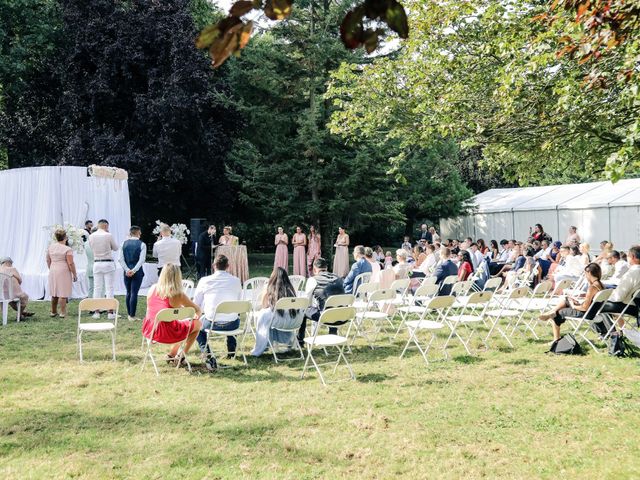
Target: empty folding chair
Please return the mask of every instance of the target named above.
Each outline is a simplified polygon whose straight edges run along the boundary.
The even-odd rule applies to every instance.
[[[421,285],[435,285],[437,281],[437,277],[435,276],[430,276],[425,278],[424,278]]]
[[[177,320],[189,320],[189,327],[186,332],[191,331],[196,310],[192,307],[184,307],[180,308],[168,308],[160,310],[156,315],[150,336],[148,337],[143,337],[147,347],[144,356],[142,367],[143,371],[149,358],[157,376],[159,373],[155,359],[152,352],[152,345],[163,343],[154,339],[158,325],[164,322],[171,322]],[[183,355],[185,342],[188,337],[188,333],[182,340],[178,352],[175,358],[180,359]],[[189,372],[191,372],[191,366],[185,354],[184,357]],[[179,359],[176,363],[176,369],[180,364]],[[170,343],[174,344],[175,342]]]
[[[445,277],[445,278],[440,286],[440,289],[439,294],[442,295],[449,295],[451,291],[452,286],[459,281],[458,276],[456,275],[452,275]]]
[[[306,310],[309,306],[310,302],[308,298],[298,297],[285,297],[279,299],[276,303],[275,310]],[[271,325],[270,330],[289,333],[293,335],[293,346],[300,354],[300,359],[304,359],[304,355],[300,344],[297,337],[297,333],[300,328],[302,321],[302,315],[299,315],[300,320],[297,324],[293,324],[286,326]],[[276,346],[277,342],[271,340],[271,334],[268,337],[268,343],[275,361],[277,363],[282,359],[277,356]],[[275,314],[273,318],[275,319]]]
[[[500,277],[492,277],[494,278],[489,278],[485,283],[483,288],[482,291],[490,291],[494,292],[501,286],[502,280]]]
[[[301,275],[291,275],[290,274],[289,279],[296,293],[302,290],[306,279],[307,278]]]
[[[350,379],[356,379],[353,371],[347,359],[344,354],[344,349],[347,345],[349,340],[349,331],[356,314],[356,309],[352,307],[337,307],[324,310],[319,319],[317,327],[312,336],[303,339],[307,349],[307,355],[301,376],[302,379],[305,375],[310,359],[319,375],[323,385],[327,385],[320,366],[333,365],[333,371],[334,375],[342,361],[349,371]],[[325,350],[331,347],[335,347],[338,353],[337,360],[333,362],[318,363],[313,355],[313,349],[317,347]],[[324,327],[330,327],[343,329],[348,326],[344,335],[334,334],[318,334]]]
[[[538,284],[529,295],[514,302],[512,307],[521,311],[522,315],[518,317],[507,326],[507,330],[511,329],[509,335],[513,336],[518,329],[522,329],[522,333],[530,332],[536,340],[539,338],[535,329],[538,325],[538,315],[551,307],[551,303],[552,282],[547,280]]]
[[[494,330],[498,331],[511,347],[514,347],[509,338],[499,324],[502,318],[510,319],[506,327],[508,329],[514,319],[518,319],[524,314],[523,310],[517,308],[518,301],[528,296],[529,292],[529,287],[523,286],[511,290],[508,297],[501,302],[501,308],[489,309],[485,311],[485,318],[488,318],[490,323],[490,329],[484,341],[485,345],[488,345],[488,340]]]
[[[118,300],[110,298],[102,298],[100,299],[85,299],[81,300],[78,309],[77,342],[77,348],[80,362],[83,362],[82,338],[83,333],[94,332],[110,332],[112,343],[112,357],[114,362],[116,359],[116,354],[115,349],[119,304]],[[113,321],[95,322],[82,323],[82,313],[85,312],[102,311],[100,310],[113,311],[115,315]]]
[[[182,288],[185,294],[189,299],[193,299],[194,298],[195,290],[195,285],[193,281],[189,279],[183,279],[182,282]]]
[[[429,363],[428,356],[428,352],[436,337],[436,333],[446,326],[445,319],[454,303],[454,297],[450,296],[435,296],[425,301],[424,310],[419,320],[410,320],[405,323],[409,334],[409,338],[400,356],[402,359],[412,342],[419,351],[427,364]],[[430,334],[430,338],[426,346],[421,343],[419,333],[424,330]],[[449,357],[444,347],[442,351],[445,358]]]
[[[360,285],[367,283],[369,283],[371,278],[372,274],[371,272],[364,272],[366,273],[359,274],[355,279],[353,283],[353,292],[356,293]]]
[[[248,329],[255,338],[255,314],[262,308],[261,301],[261,296],[269,280],[267,277],[254,277],[245,281],[243,285],[243,294],[242,299],[245,300],[250,301],[252,305],[252,310],[248,320]]]
[[[241,301],[225,301],[218,304],[211,320],[212,327],[205,330],[207,335],[207,344],[209,344],[212,338],[216,336],[227,337],[232,336],[237,337],[236,342],[236,350],[233,354],[235,359],[239,350],[242,356],[244,365],[248,365],[244,351],[244,344],[247,332],[250,330],[249,323],[249,316],[253,309],[250,301],[246,300]],[[237,315],[240,321],[238,328],[231,330],[216,330],[213,326],[220,317],[220,315],[225,315],[225,318],[229,318],[229,315]]]
[[[353,305],[357,310],[362,310],[366,309],[368,305],[368,301],[370,294],[380,289],[379,282],[371,282],[364,284],[360,285],[355,295],[355,301]]]
[[[422,284],[416,291],[414,295],[410,297],[410,301],[408,305],[399,307],[398,309],[401,318],[401,322],[393,338],[397,336],[404,327],[407,319],[411,315],[415,315],[422,316],[427,308],[425,305],[434,297],[437,295],[439,287],[434,284]]]
[[[588,309],[582,317],[565,317],[565,320],[571,324],[574,328],[573,332],[574,336],[579,336],[583,339],[593,348],[596,353],[600,353],[598,349],[588,337],[588,334],[594,333],[590,326],[591,320],[597,317],[602,311],[607,301],[613,292],[613,289],[605,289],[598,292],[594,297]]]
[[[491,301],[493,294],[492,292],[476,292],[471,294],[462,310],[459,314],[448,315],[445,319],[446,324],[450,327],[451,331],[443,348],[447,348],[451,340],[455,337],[461,342],[468,354],[470,354],[469,344],[473,335],[476,331],[479,325],[484,324],[485,312]],[[467,335],[463,336],[466,331]]]
[[[354,323],[355,333],[353,340],[355,340],[355,336],[360,336],[365,339],[371,348],[374,348],[374,343],[380,333],[389,321],[389,315],[386,311],[386,303],[396,298],[396,292],[390,288],[388,289],[380,289],[370,294],[366,308],[356,314],[356,319]]]

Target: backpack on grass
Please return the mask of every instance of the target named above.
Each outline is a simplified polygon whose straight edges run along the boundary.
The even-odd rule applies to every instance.
[[[582,350],[579,344],[575,338],[571,333],[567,333],[557,341],[554,341],[549,350],[550,353],[561,354],[578,355],[582,354]]]

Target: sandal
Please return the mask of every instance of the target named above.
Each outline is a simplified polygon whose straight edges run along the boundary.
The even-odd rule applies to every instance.
[[[51,313],[48,315],[52,318],[54,318],[58,316],[58,314],[56,313]]]

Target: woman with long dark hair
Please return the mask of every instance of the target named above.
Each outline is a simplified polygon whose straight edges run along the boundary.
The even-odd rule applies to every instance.
[[[464,281],[468,279],[472,275],[474,271],[473,263],[470,255],[467,250],[461,250],[458,255],[460,262],[458,270],[458,277],[460,281]]]
[[[496,261],[498,260],[500,256],[500,252],[499,248],[498,243],[494,238],[490,242],[490,260],[492,261]]]
[[[304,311],[292,309],[286,310],[275,310],[275,306],[279,299],[289,297],[296,297],[296,292],[289,279],[287,272],[282,268],[275,268],[263,293],[262,302],[262,309],[258,314],[256,329],[256,343],[251,355],[260,356],[268,347],[269,341],[292,346],[295,339],[295,333],[275,330],[271,327],[290,329],[298,329],[302,323]]]

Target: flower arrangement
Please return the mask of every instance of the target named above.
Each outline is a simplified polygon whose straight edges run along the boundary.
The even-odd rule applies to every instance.
[[[90,165],[88,168],[88,172],[90,176],[104,178],[110,178],[118,180],[128,180],[128,172],[123,169],[115,167],[95,165]]]
[[[54,243],[57,242],[55,235],[55,230],[65,230],[67,237],[67,242],[74,252],[81,254],[85,253],[84,244],[84,236],[86,235],[86,231],[67,223],[63,225],[57,224],[43,227],[44,229],[49,231],[50,237],[50,243]]]
[[[178,223],[180,224],[172,224],[170,227],[172,233],[172,237],[178,240],[183,244],[186,244],[188,241],[188,236],[190,233],[190,231],[185,224]],[[160,233],[161,228],[167,224],[156,219],[156,226],[152,233],[156,235]]]

